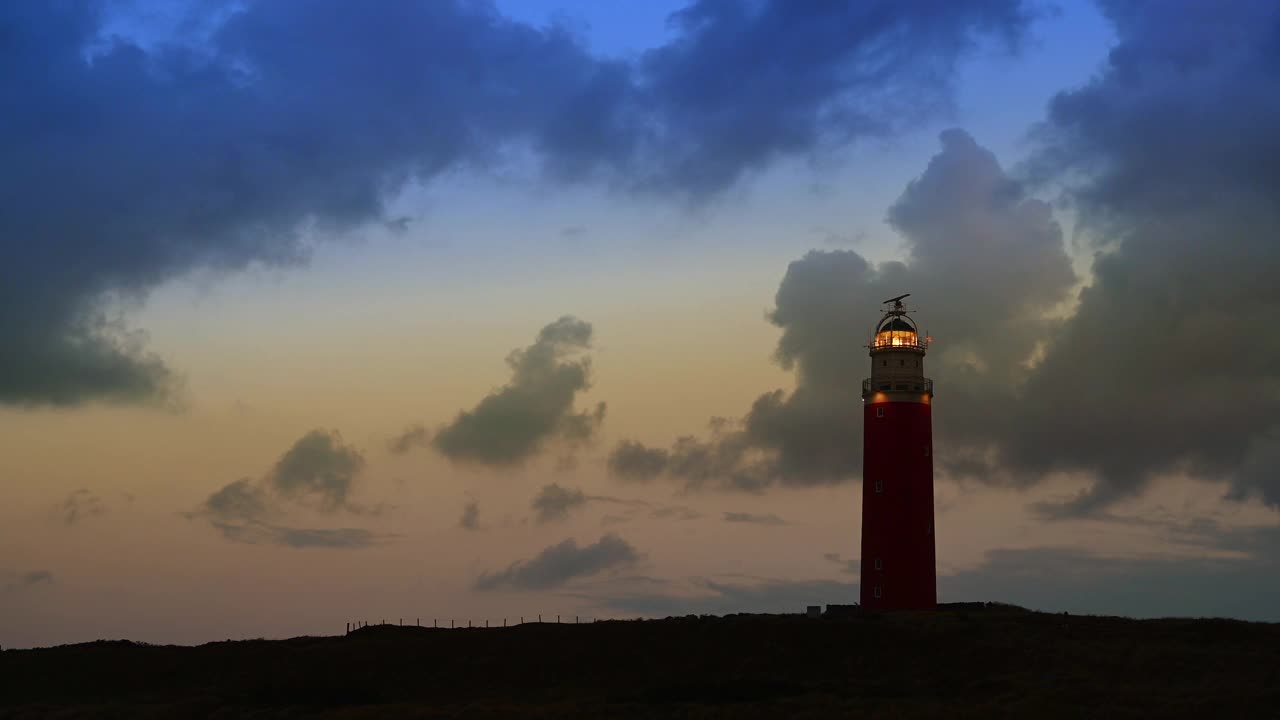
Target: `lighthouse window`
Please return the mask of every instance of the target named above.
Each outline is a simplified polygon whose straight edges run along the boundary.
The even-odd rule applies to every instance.
[[[878,570],[883,570],[882,561],[880,558],[876,558],[875,561],[875,569]]]
[[[876,417],[881,419],[885,415],[884,411],[884,407],[876,407]]]
[[[881,586],[874,586],[874,597],[878,599],[882,597],[882,593]]]

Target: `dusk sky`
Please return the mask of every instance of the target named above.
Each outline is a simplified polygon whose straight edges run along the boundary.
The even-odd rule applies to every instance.
[[[0,645],[26,647],[109,638],[178,643],[341,632],[347,620],[513,620],[520,616],[634,617],[692,613],[783,612],[858,599],[864,348],[883,299],[906,292],[931,345],[939,601],[1002,601],[1050,611],[1280,620],[1280,19],[1277,2],[957,0],[626,0],[119,2],[17,0],[0,5],[0,489]]]

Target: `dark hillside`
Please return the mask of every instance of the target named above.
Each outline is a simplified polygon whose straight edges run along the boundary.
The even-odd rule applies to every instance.
[[[0,653],[0,717],[370,717],[801,717],[822,718],[865,714],[889,717],[1280,717],[1280,625],[1214,620],[1134,620],[1034,613],[1004,606],[978,606],[926,612],[811,619],[799,616],[738,616],[449,630],[386,626],[364,628],[348,636],[209,643],[198,647],[150,646],[117,641]]]

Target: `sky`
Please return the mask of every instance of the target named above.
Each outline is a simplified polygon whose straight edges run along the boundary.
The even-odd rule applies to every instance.
[[[908,292],[931,345],[939,600],[1005,602],[1056,612],[1280,620],[1280,285],[1280,8],[1269,2],[974,0],[899,2],[444,0],[393,3],[88,1],[0,5],[0,157],[0,646],[25,648],[114,637],[170,644],[341,632],[348,621],[513,621],[521,616],[648,617],[690,613],[797,612],[805,605],[856,602],[861,511],[861,379],[870,373],[865,346],[882,299]]]

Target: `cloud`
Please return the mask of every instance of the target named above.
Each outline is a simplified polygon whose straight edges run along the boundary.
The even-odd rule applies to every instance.
[[[320,510],[329,511],[341,508],[354,509],[347,502],[355,478],[366,466],[362,454],[353,447],[345,445],[337,431],[313,430],[302,437],[284,454],[266,478],[267,483],[273,491],[285,498],[300,502],[315,502]]]
[[[1099,555],[1075,549],[1051,548],[999,549],[988,552],[982,566],[953,575],[939,577],[939,599],[946,601],[1001,601],[1044,611],[1152,617],[1181,616],[1204,617],[1227,617],[1272,622],[1280,621],[1280,582],[1276,563],[1267,556],[1241,559],[1214,557],[1132,557]],[[1280,538],[1270,538],[1271,553]]]
[[[1032,477],[1057,470],[1089,472],[1097,478],[1092,488],[1059,510],[1060,515],[1087,515],[1141,491],[1161,475],[1186,475],[1233,483],[1235,498],[1255,497],[1280,508],[1280,477],[1275,464],[1280,437],[1280,335],[1273,330],[1280,313],[1280,249],[1275,230],[1280,224],[1280,107],[1275,102],[1280,65],[1275,32],[1280,6],[1264,2],[1239,2],[1213,8],[1192,2],[1103,2],[1119,40],[1100,73],[1082,87],[1057,94],[1036,137],[1039,147],[1028,167],[1043,180],[1061,183],[1095,252],[1092,284],[1080,294],[1078,311],[1049,341],[1043,360],[1026,383],[1015,419],[1000,441],[998,464]]]
[[[623,189],[704,198],[780,158],[813,155],[869,135],[880,136],[945,107],[956,60],[987,37],[1015,44],[1029,19],[1016,0],[964,0],[932,5],[891,2],[809,5],[774,0],[746,5],[702,0],[673,16],[673,40],[631,62],[593,56],[565,26],[535,27],[504,18],[487,2],[402,2],[368,7],[338,0],[305,3],[201,3],[178,7],[173,31],[130,36],[131,23],[109,14],[129,5],[94,3],[6,4],[0,11],[7,52],[0,79],[14,93],[0,130],[7,181],[0,210],[0,232],[8,251],[0,276],[0,332],[7,350],[0,364],[0,403],[22,405],[169,401],[179,393],[180,381],[123,317],[159,284],[198,271],[230,272],[255,265],[284,266],[306,261],[311,238],[336,236],[364,226],[404,226],[386,207],[402,189],[461,168],[502,166],[514,157],[533,157],[551,181],[598,181]]]
[[[940,602],[980,601],[1004,602],[1042,611],[1143,617],[1227,617],[1268,622],[1280,621],[1280,577],[1274,550],[1280,542],[1280,527],[1229,528],[1200,520],[1194,527],[1182,529],[1200,542],[1199,555],[1107,555],[1074,548],[1049,547],[992,549],[977,567],[937,578]],[[657,583],[643,590],[601,591],[591,597],[603,607],[619,612],[656,616],[698,614],[801,612],[807,604],[850,604],[858,602],[857,563],[830,552],[824,557],[855,579],[849,582],[820,579],[739,578],[703,578]],[[1234,556],[1220,554],[1228,549]]]
[[[891,2],[808,4],[774,0],[751,4],[701,0],[672,15],[669,22],[676,34],[672,42],[646,53],[641,64],[645,99],[657,113],[656,168],[640,175],[640,182],[656,187],[671,186],[712,194],[783,156],[812,156],[865,136],[880,136],[948,110],[948,88],[956,59],[973,48],[978,37],[990,34],[1014,46],[1029,17],[1019,2],[981,0],[927,5]]]
[[[464,506],[463,512],[458,526],[468,530],[479,530],[479,506],[477,500],[472,499],[467,501]]]
[[[236,523],[212,522],[213,526],[228,540],[248,544],[268,544],[296,548],[360,549],[380,544],[386,537],[361,528],[305,528],[282,526],[250,520]]]
[[[727,582],[702,576],[677,583],[662,592],[645,591],[604,594],[596,599],[602,606],[619,613],[658,617],[691,614],[776,613],[801,613],[808,605],[851,604],[858,602],[858,587],[856,583],[827,580],[794,581],[777,579],[738,580]]]
[[[570,510],[585,505],[587,501],[587,497],[581,490],[573,488],[564,488],[554,483],[543,487],[530,503],[536,514],[537,523],[544,523],[566,519]]]
[[[72,525],[89,518],[96,517],[106,514],[109,508],[100,497],[85,488],[81,488],[69,494],[59,508],[59,514],[66,525]]]
[[[581,547],[571,538],[546,548],[533,558],[516,562],[504,570],[480,575],[474,583],[474,589],[483,591],[507,588],[518,590],[541,590],[561,586],[572,580],[633,566],[639,562],[640,554],[632,545],[615,534],[610,533],[601,537],[596,543]]]
[[[652,508],[649,514],[651,518],[658,519],[695,520],[703,517],[701,513],[692,508],[681,506],[660,505]]]
[[[605,505],[624,508],[621,514],[608,514],[601,519],[603,524],[616,524],[632,520],[642,515],[655,519],[691,520],[702,518],[701,514],[692,508],[679,505],[656,504],[645,500],[602,495],[587,495],[579,488],[567,488],[554,483],[543,487],[530,503],[539,524],[564,520],[575,508],[584,507],[589,504]]]
[[[678,505],[657,504],[637,499],[629,499],[604,496],[587,496],[587,501],[620,505],[626,508],[619,514],[610,514],[603,516],[601,520],[602,524],[617,524],[627,522],[642,516],[657,520],[673,520],[682,521],[702,519],[703,515],[694,508]]]
[[[1280,109],[1271,99],[1280,68],[1272,27],[1280,20],[1280,7],[1245,2],[1214,10],[1195,3],[1103,2],[1119,41],[1096,78],[1053,98],[1021,180],[1010,176],[962,131],[943,133],[943,149],[889,210],[888,221],[906,240],[905,261],[873,264],[853,252],[811,253],[788,267],[771,318],[783,331],[776,358],[797,374],[795,390],[761,395],[743,418],[704,439],[681,439],[664,455],[620,446],[610,467],[621,477],[665,476],[688,487],[746,489],[843,481],[858,476],[860,460],[858,381],[866,372],[865,337],[848,329],[867,326],[878,300],[910,290],[935,343],[926,362],[940,394],[934,408],[937,466],[944,475],[1024,488],[1060,472],[1092,477],[1092,488],[1058,507],[1039,506],[1048,518],[1096,515],[1165,476],[1188,476],[1231,485],[1229,497],[1280,506],[1280,335],[1270,331],[1280,313],[1280,246],[1273,235],[1280,222],[1277,128]],[[1077,219],[1080,241],[1095,252],[1092,271],[1072,308],[1075,278],[1048,205],[1028,195],[1029,189],[1061,188]],[[676,470],[672,458],[678,450],[693,461]],[[650,462],[646,470],[632,470],[636,457]]]
[[[824,553],[822,558],[839,566],[843,572],[856,577],[860,575],[860,560],[855,558],[845,559],[838,553]]]
[[[54,582],[52,573],[42,570],[37,571],[32,571],[22,574],[20,581],[24,586],[28,586],[42,584],[50,584]]]
[[[861,380],[869,374],[868,335],[856,329],[873,324],[882,300],[909,290],[922,309],[925,328],[939,339],[926,364],[947,399],[934,406],[939,438],[960,448],[989,443],[1008,420],[991,408],[1008,407],[1041,342],[1058,324],[1047,313],[1065,301],[1077,280],[1064,249],[1062,234],[1046,203],[1028,196],[1024,186],[1006,174],[992,154],[959,129],[941,133],[942,148],[920,177],[910,183],[889,211],[888,220],[905,240],[907,260],[872,264],[853,250],[813,251],[790,264],[778,290],[769,320],[783,331],[774,358],[797,377],[793,391],[776,390],[759,396],[741,420],[714,419],[709,438],[679,437],[668,451],[622,442],[610,457],[610,469],[625,479],[664,475],[688,487],[759,491],[772,485],[807,486],[843,482],[858,478],[861,470]]]
[[[268,496],[268,489],[260,483],[245,478],[233,482],[214,492],[205,501],[203,511],[213,518],[224,521],[257,520],[276,514],[276,510],[270,506],[271,500]]]
[[[608,456],[608,468],[611,474],[623,479],[645,482],[661,475],[667,468],[671,455],[664,449],[647,447],[638,442],[623,439]]]
[[[785,520],[775,514],[756,514],[744,512],[723,512],[723,518],[726,522],[755,524],[766,525],[782,525],[787,524]]]
[[[363,455],[353,447],[345,445],[337,431],[313,430],[304,435],[287,450],[267,474],[258,479],[245,478],[229,483],[211,494],[198,510],[185,514],[188,519],[203,518],[225,538],[231,541],[250,544],[272,544],[298,548],[363,548],[380,543],[389,537],[358,528],[311,528],[287,526],[279,523],[294,510],[305,509],[331,515],[341,511],[356,514],[367,513],[367,509],[350,501],[349,496],[364,465]]]
[[[389,441],[388,448],[393,454],[405,454],[417,447],[430,447],[430,435],[426,428],[418,423],[410,426],[403,432]]]
[[[36,570],[23,572],[9,571],[0,571],[0,588],[6,591],[19,591],[43,585],[50,585],[54,583],[55,579],[52,573],[46,570]]]
[[[526,348],[513,351],[506,360],[513,373],[510,382],[481,400],[473,409],[460,412],[453,421],[439,430],[432,441],[434,447],[451,460],[475,462],[493,466],[509,466],[526,461],[554,439],[574,446],[590,440],[605,418],[605,403],[599,403],[593,411],[574,412],[576,395],[590,388],[590,357],[569,358],[590,347],[592,325],[570,316],[564,316],[540,330],[535,342]]]

